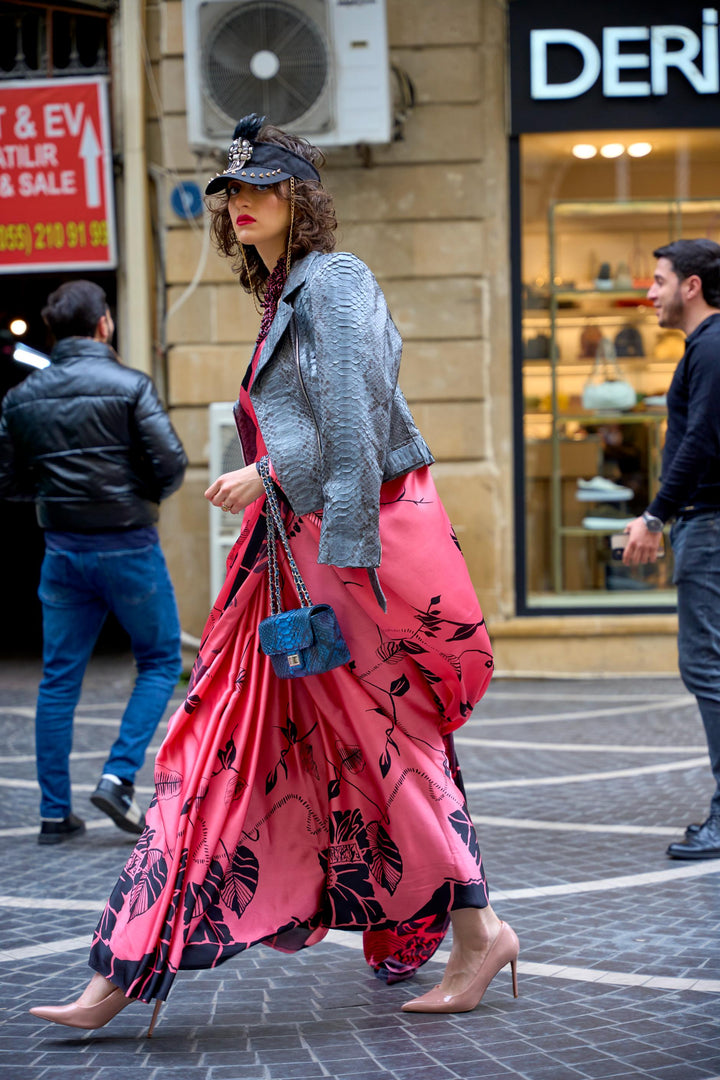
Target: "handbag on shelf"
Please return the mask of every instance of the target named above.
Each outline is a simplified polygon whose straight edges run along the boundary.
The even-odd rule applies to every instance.
[[[530,360],[547,359],[550,355],[550,338],[545,334],[538,334],[524,342],[523,351],[524,358]]]
[[[259,635],[261,648],[271,661],[276,675],[281,678],[295,678],[329,671],[350,661],[351,657],[332,606],[327,604],[313,604],[292,554],[282,518],[276,490],[270,474],[268,457],[263,457],[257,465],[266,493],[266,506],[269,590],[271,614],[259,623]],[[286,553],[296,591],[301,605],[299,609],[283,610],[277,554],[277,535],[279,535]]]
[[[644,348],[641,334],[637,326],[629,323],[621,328],[616,335],[614,341],[615,350],[618,357],[642,357],[644,354]]]
[[[625,411],[633,408],[637,401],[637,394],[631,384],[625,380],[618,365],[615,350],[611,342],[607,338],[603,338],[598,346],[593,370],[582,391],[582,407],[591,411]]]
[[[592,358],[596,356],[598,348],[602,344],[603,337],[601,329],[597,326],[590,324],[584,327],[580,336],[580,356],[583,358]]]

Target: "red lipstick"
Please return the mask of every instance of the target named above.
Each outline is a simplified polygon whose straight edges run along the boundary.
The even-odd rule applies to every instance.
[[[241,215],[236,218],[236,224],[239,226],[254,223],[255,219],[249,215]]]

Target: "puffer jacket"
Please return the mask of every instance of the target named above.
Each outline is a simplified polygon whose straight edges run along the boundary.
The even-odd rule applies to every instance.
[[[151,379],[142,372],[123,366],[109,346],[82,336],[62,339],[53,350],[51,366],[34,373],[4,396],[0,425],[0,495],[34,498],[39,525],[46,529],[76,532],[136,528],[154,524],[158,519],[158,503],[180,487],[187,463],[185,452],[163,408]]]
[[[344,567],[376,567],[380,566],[379,512],[381,484],[435,460],[414,422],[398,383],[402,341],[389,313],[381,289],[368,267],[351,253],[310,253],[292,268],[263,348],[250,392],[250,396],[277,480],[295,513],[323,512],[318,562]],[[251,460],[252,437],[236,410],[245,459]]]

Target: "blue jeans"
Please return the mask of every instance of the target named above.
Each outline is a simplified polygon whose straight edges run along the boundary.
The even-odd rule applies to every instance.
[[[112,611],[129,636],[137,670],[134,688],[121,720],[120,729],[103,770],[131,782],[142,765],[147,748],[181,674],[180,625],[172,584],[159,544],[109,551],[45,551],[39,590],[43,616],[43,676],[39,687],[36,716],[36,758],[41,795],[40,816],[61,819],[71,812],[71,794],[69,759],[72,746],[73,719],[86,667],[107,614]]]
[[[680,674],[687,689],[696,696],[705,729],[712,771],[716,782],[716,789],[711,801],[711,813],[720,815],[720,512],[709,512],[689,519],[680,519],[672,526],[671,539],[675,561],[674,580],[678,588],[678,612],[679,622],[678,645]]]

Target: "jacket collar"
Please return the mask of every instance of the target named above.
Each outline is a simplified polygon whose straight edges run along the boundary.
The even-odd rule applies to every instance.
[[[289,323],[294,311],[292,300],[296,292],[302,287],[315,260],[320,257],[322,253],[318,251],[311,251],[301,260],[292,267],[286,282],[272,323],[263,347],[256,371],[256,379],[260,371],[266,367]]]
[[[75,336],[61,339],[54,347],[51,354],[52,364],[60,364],[80,359],[115,360],[115,353],[111,346],[88,337]]]

